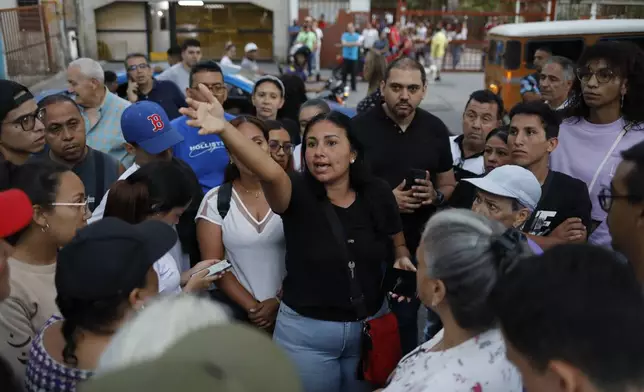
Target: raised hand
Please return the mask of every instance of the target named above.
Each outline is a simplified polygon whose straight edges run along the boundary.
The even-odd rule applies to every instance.
[[[225,128],[224,110],[219,101],[215,98],[210,90],[204,84],[199,84],[198,88],[200,92],[205,98],[206,102],[199,102],[187,97],[186,102],[190,107],[178,109],[180,112],[190,118],[186,123],[190,126],[199,128],[199,134],[203,135],[214,134],[219,134],[223,132]]]

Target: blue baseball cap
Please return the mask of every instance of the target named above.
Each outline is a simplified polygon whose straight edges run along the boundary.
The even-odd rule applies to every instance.
[[[183,136],[171,126],[169,118],[162,107],[154,102],[146,100],[134,103],[125,109],[121,117],[121,129],[125,140],[129,143],[134,143],[150,154],[158,154],[176,145],[184,140]]]

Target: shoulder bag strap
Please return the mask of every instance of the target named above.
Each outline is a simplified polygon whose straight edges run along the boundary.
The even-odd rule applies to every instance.
[[[633,124],[627,124],[619,134],[610,148],[604,157],[596,171],[588,187],[589,194],[595,185],[602,170],[608,160],[613,152],[626,134],[631,128]]]
[[[350,299],[351,303],[356,309],[358,318],[363,319],[367,318],[369,315],[364,302],[364,296],[358,280],[356,279],[355,272],[355,262],[351,258],[346,243],[347,239],[344,230],[336,212],[334,211],[333,206],[328,199],[323,202],[323,209],[331,228],[333,234],[339,246],[338,248],[342,254],[342,258],[346,265],[345,269],[350,283]]]
[[[217,196],[217,209],[220,216],[223,220],[226,216],[229,211],[230,207],[230,203],[232,195],[232,182],[223,183],[219,188]]]

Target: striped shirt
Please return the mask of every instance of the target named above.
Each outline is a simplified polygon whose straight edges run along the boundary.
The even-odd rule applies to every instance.
[[[121,116],[123,112],[131,103],[109,92],[106,87],[106,94],[102,104],[97,109],[98,121],[92,128],[88,117],[86,108],[81,107],[81,112],[85,120],[87,132],[87,145],[95,149],[106,153],[120,161],[126,168],[132,165],[134,157],[129,156],[124,146],[125,141],[121,129]]]

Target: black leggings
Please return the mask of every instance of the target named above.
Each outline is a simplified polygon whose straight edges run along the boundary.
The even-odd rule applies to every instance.
[[[345,58],[343,61],[343,65],[342,80],[345,85],[347,81],[347,75],[351,74],[351,87],[352,91],[356,91],[356,75],[357,69],[356,71],[358,60],[350,60]]]

